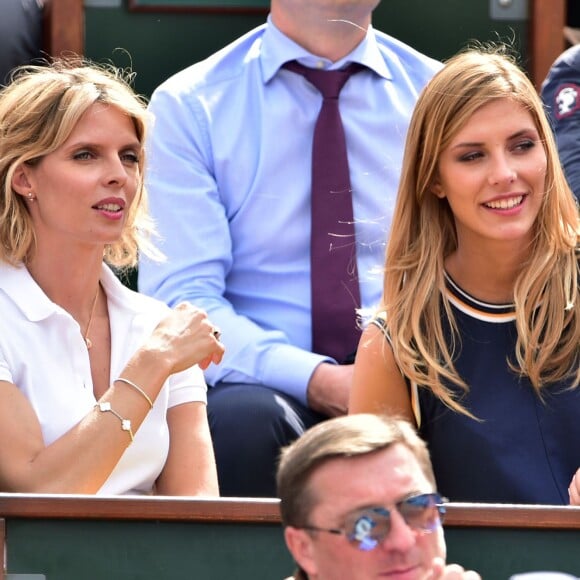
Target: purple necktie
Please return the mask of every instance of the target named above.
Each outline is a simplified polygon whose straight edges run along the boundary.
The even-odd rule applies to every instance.
[[[285,64],[284,68],[303,76],[324,96],[314,132],[312,158],[311,229],[311,287],[312,309],[312,352],[333,357],[340,362],[355,351],[361,332],[357,324],[356,310],[360,305],[360,294],[357,271],[355,234],[349,170],[345,137],[339,109],[339,94],[350,76],[362,70],[364,66],[353,63],[344,69],[328,71],[309,68],[294,61]]]

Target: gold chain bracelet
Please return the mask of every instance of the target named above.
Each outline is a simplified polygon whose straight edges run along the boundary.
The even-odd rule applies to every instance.
[[[154,408],[153,407],[153,402],[147,393],[143,389],[133,382],[123,377],[119,377],[113,382],[121,382],[126,384],[141,394],[143,398],[145,398],[149,405],[150,409]]]

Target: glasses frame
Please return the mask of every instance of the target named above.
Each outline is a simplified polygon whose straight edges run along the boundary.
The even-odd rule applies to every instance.
[[[347,530],[343,528],[327,528],[310,525],[301,526],[301,529],[309,531],[323,532],[346,537],[349,543],[363,551],[371,551],[382,541],[388,536],[391,530],[390,520],[392,509],[388,509],[382,506],[375,506],[366,509],[369,511],[381,511],[384,516],[388,518],[389,524],[386,533],[379,538],[370,538],[371,542],[365,545],[365,541],[370,539],[358,540],[352,538],[352,530]],[[446,511],[445,505],[449,500],[437,492],[429,492],[408,497],[394,504],[394,507],[410,529],[425,533],[430,533],[434,531],[427,528],[418,528],[411,525],[407,520],[401,510],[401,506],[427,497],[433,501],[433,507],[437,508],[439,524],[442,524]],[[361,509],[354,512],[362,512],[367,510]],[[371,545],[374,540],[375,544]]]

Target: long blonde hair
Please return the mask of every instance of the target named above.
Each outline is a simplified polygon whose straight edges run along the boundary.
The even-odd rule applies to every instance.
[[[129,116],[133,122],[139,142],[144,145],[147,116],[145,101],[134,93],[130,85],[131,74],[111,66],[99,65],[78,59],[72,60],[57,60],[46,66],[26,66],[17,71],[11,83],[0,92],[0,260],[14,264],[28,261],[33,253],[36,241],[31,218],[25,200],[12,189],[12,177],[17,167],[22,164],[34,165],[65,142],[84,113],[95,103],[114,106]],[[105,247],[103,259],[114,267],[127,267],[136,265],[138,251],[156,255],[150,240],[153,229],[147,210],[147,197],[143,184],[144,155],[140,154],[139,165],[141,176],[135,199],[130,209],[124,230],[119,240]]]
[[[561,168],[554,139],[536,90],[523,72],[502,49],[469,49],[451,58],[425,88],[416,105],[407,136],[401,179],[386,256],[384,290],[382,304],[395,358],[402,372],[409,380],[429,389],[452,409],[471,415],[461,404],[461,391],[468,392],[468,387],[454,368],[453,356],[460,339],[454,317],[445,293],[444,260],[458,246],[453,215],[446,201],[431,193],[437,178],[438,164],[441,153],[476,110],[493,99],[507,98],[525,108],[532,116],[547,157],[547,165],[544,200],[537,219],[529,260],[523,265],[513,289],[518,337],[512,369],[528,377],[537,393],[549,383],[571,376],[573,388],[580,384],[580,303],[578,294],[579,262],[578,248],[580,233],[578,210]],[[453,339],[447,345],[441,321],[443,311],[449,319]],[[443,382],[460,388],[458,395]]]

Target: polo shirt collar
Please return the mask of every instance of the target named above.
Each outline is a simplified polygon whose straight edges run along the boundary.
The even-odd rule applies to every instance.
[[[32,322],[36,322],[47,318],[56,312],[57,305],[52,302],[34,280],[25,266],[21,264],[14,266],[4,262],[0,262],[0,287],[14,303],[28,320]]]
[[[0,261],[0,287],[14,303],[28,320],[32,322],[37,322],[45,319],[59,311],[60,307],[49,299],[32,277],[26,267],[22,264],[15,266]],[[107,265],[103,262],[100,280],[109,301],[132,311],[134,307],[127,295],[122,291],[123,285]]]

